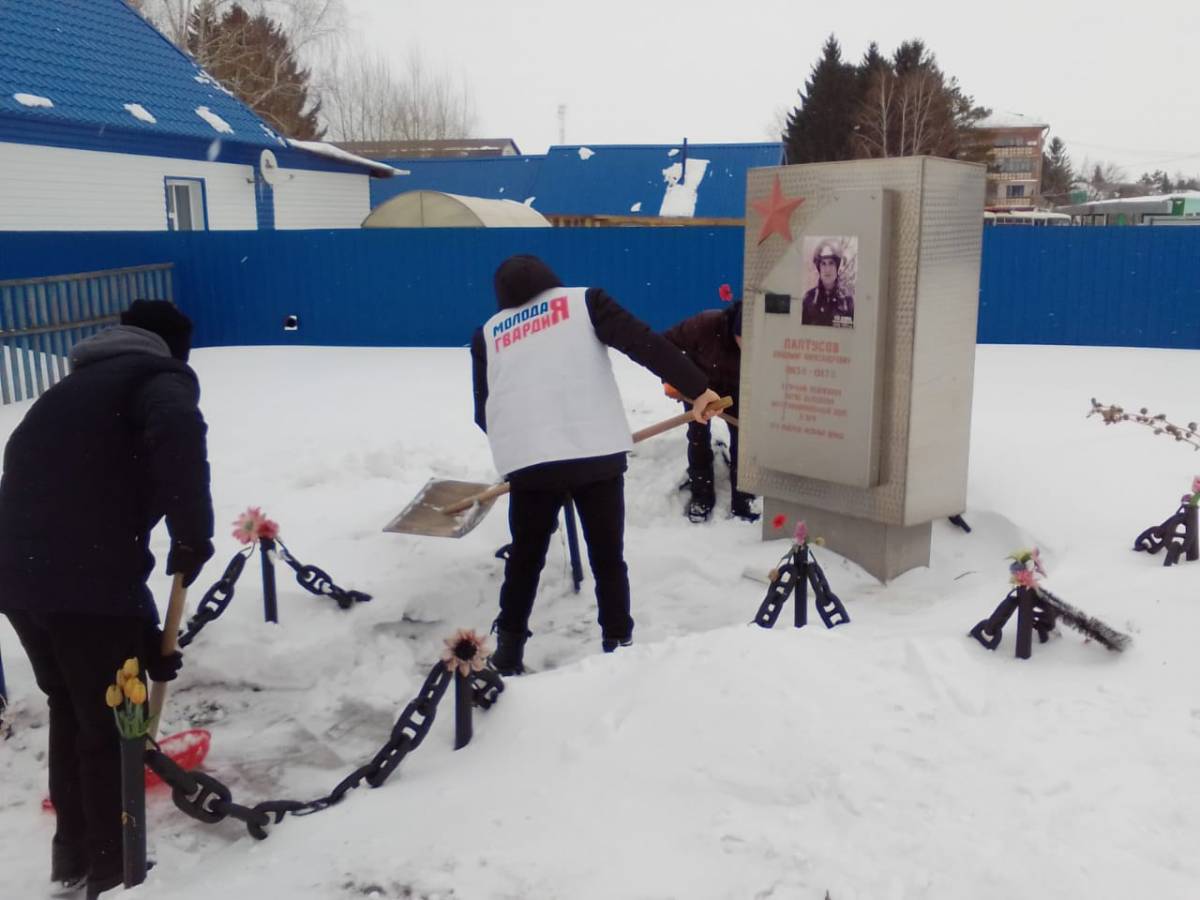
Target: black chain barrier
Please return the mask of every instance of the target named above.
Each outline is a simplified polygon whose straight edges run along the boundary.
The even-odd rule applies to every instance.
[[[281,557],[285,563],[295,571],[298,583],[312,594],[332,597],[341,609],[350,609],[355,603],[370,601],[373,596],[353,589],[348,591],[336,585],[328,574],[318,567],[304,564],[294,557],[280,539],[276,538],[275,542],[278,546]]]
[[[389,740],[368,763],[354,770],[327,795],[312,801],[268,800],[249,807],[234,802],[231,790],[217,778],[207,773],[186,771],[160,750],[157,744],[146,752],[146,763],[172,790],[173,803],[185,814],[206,824],[215,824],[230,816],[244,823],[253,838],[264,841],[272,824],[279,824],[286,815],[305,816],[339,804],[348,792],[365,782],[374,789],[384,784],[406,756],[423,742],[432,727],[438,704],[456,675],[439,662],[431,670],[417,696],[406,707],[394,725]],[[502,678],[493,669],[485,668],[468,676],[473,704],[485,710],[494,705],[504,688]]]
[[[208,623],[216,619],[224,612],[234,595],[235,585],[243,570],[247,560],[253,552],[253,545],[235,554],[230,561],[220,579],[206,591],[194,615],[189,619],[183,632],[179,637],[178,644],[181,648],[188,646]]]
[[[1182,557],[1191,562],[1200,559],[1200,528],[1197,524],[1198,510],[1184,499],[1176,513],[1158,525],[1146,529],[1135,538],[1133,549],[1153,555],[1166,548],[1163,566],[1170,566],[1179,562]]]
[[[206,625],[218,618],[226,609],[234,596],[236,583],[256,545],[251,545],[236,554],[230,561],[220,579],[210,587],[203,597],[195,613],[188,621],[177,642],[181,648],[187,647]],[[304,564],[295,558],[282,542],[275,538],[274,543],[278,546],[281,559],[295,571],[297,582],[305,589],[315,595],[332,597],[341,609],[349,609],[357,603],[370,601],[373,596],[356,590],[346,590],[336,585],[328,574],[318,567]]]
[[[774,626],[788,598],[795,594],[794,626],[803,628],[807,623],[808,587],[812,588],[815,609],[828,629],[851,621],[841,601],[832,590],[824,573],[816,559],[810,555],[808,545],[794,545],[781,560],[775,570],[766,595],[756,614],[754,622],[765,629]]]
[[[1041,644],[1046,643],[1059,620],[1110,650],[1120,652],[1130,644],[1129,636],[1090,616],[1040,586],[1029,588],[1022,586],[1012,589],[995,609],[991,616],[977,623],[967,634],[989,650],[995,650],[1001,643],[1003,628],[1015,612],[1018,616],[1015,656],[1024,659],[1030,658],[1032,649],[1032,635],[1036,633]]]

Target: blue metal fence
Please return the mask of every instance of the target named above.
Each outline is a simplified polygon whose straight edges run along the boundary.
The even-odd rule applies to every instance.
[[[530,252],[546,258],[567,282],[601,285],[655,328],[664,328],[700,309],[718,306],[717,287],[725,281],[737,288],[742,278],[742,228],[501,229],[422,229],[247,232],[32,234],[0,233],[0,280],[163,262],[174,263],[175,301],[197,321],[197,345],[325,344],[336,345],[458,346],[467,343],[471,330],[495,309],[490,279],[497,264],[511,253]],[[1031,228],[1007,226],[985,229],[980,294],[979,338],[980,342],[1146,346],[1200,349],[1200,228],[1111,227]],[[299,329],[284,331],[286,316],[298,316]]]

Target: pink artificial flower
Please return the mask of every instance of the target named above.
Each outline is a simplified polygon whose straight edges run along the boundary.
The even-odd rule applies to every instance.
[[[719,287],[718,291],[721,301],[727,303],[733,301],[733,293],[731,287],[728,283],[722,283]]]
[[[258,530],[260,525],[265,518],[259,507],[250,507],[235,520],[234,525],[233,537],[243,544],[250,544],[258,541]]]
[[[1036,585],[1036,575],[1034,571],[1023,568],[1014,572],[1012,578],[1013,583],[1026,588],[1034,588]]]
[[[1195,476],[1192,483],[1192,494],[1200,493],[1200,476]]]
[[[265,516],[259,507],[250,507],[235,520],[234,525],[233,537],[243,544],[249,545],[262,539],[273,540],[277,538],[279,533],[279,525]]]
[[[444,665],[451,671],[466,676],[483,668],[490,649],[486,638],[469,629],[458,629],[452,637],[444,639],[445,646],[441,658]]]
[[[802,520],[797,522],[794,533],[794,542],[800,546],[808,542],[808,530],[805,521]]]
[[[787,516],[783,514],[778,514],[772,518],[772,527],[776,530],[783,528],[787,521]]]
[[[1041,561],[1039,548],[1034,547],[1030,552],[1030,561],[1032,562],[1034,572],[1038,575],[1044,577],[1046,573]]]

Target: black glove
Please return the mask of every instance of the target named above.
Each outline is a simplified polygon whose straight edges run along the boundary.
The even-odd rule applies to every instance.
[[[211,540],[206,539],[201,542],[193,542],[189,545],[179,541],[173,541],[167,560],[166,571],[168,575],[179,573],[183,575],[183,583],[186,588],[196,580],[204,565],[214,554],[214,548]]]
[[[182,653],[177,650],[165,655],[162,651],[163,632],[160,627],[151,621],[147,621],[144,634],[145,673],[155,682],[164,682],[174,680],[182,666],[183,660]]]

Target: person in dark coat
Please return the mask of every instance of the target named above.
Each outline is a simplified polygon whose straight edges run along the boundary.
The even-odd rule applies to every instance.
[[[571,497],[578,512],[594,578],[604,653],[632,643],[629,580],[623,553],[624,511],[623,475],[632,438],[606,349],[612,346],[694,397],[693,416],[702,421],[707,407],[720,398],[709,388],[704,375],[674,346],[628,312],[600,288],[566,287],[554,272],[538,257],[522,255],[509,258],[495,271],[494,283],[499,311],[474,332],[471,343],[476,423],[487,433],[496,466],[510,484],[509,521],[512,538],[494,628],[498,643],[490,663],[500,674],[521,674],[531,612],[549,543],[565,498]]]
[[[0,486],[0,611],[7,615],[31,662],[35,679],[49,701],[49,783],[57,822],[52,844],[51,878],[62,888],[85,885],[90,898],[122,882],[119,737],[104,691],[125,659],[136,658],[153,680],[171,680],[181,665],[179,653],[163,657],[158,612],[146,581],[156,563],[148,547],[152,529],[165,516],[171,542],[165,570],[191,584],[212,554],[213,519],[206,446],[206,425],[198,407],[199,384],[188,360],[192,322],[168,302],[138,300],[122,313],[118,324],[76,344],[70,353],[71,373],[34,402],[7,442]]]
[[[665,332],[665,336],[685,353],[705,374],[711,387],[722,396],[731,396],[735,404],[726,412],[737,418],[741,357],[742,300],[738,300],[725,309],[708,310],[684,320]],[[687,508],[688,518],[694,522],[707,521],[715,504],[714,457],[711,442],[711,426],[706,422],[691,422],[688,427],[688,486],[691,496]],[[734,516],[753,522],[760,518],[753,508],[754,496],[737,488],[738,428],[730,424],[730,478],[732,490],[731,511]],[[677,385],[669,385],[668,393],[678,393]]]

